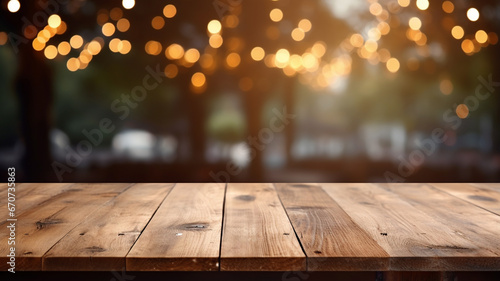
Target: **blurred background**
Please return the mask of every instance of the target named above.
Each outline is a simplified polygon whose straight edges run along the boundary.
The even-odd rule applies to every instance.
[[[493,0],[476,1],[408,0],[213,0],[118,1],[61,0],[19,1],[0,0],[0,168],[16,167],[18,181],[35,182],[57,181],[72,182],[196,182],[204,181],[267,182],[419,182],[460,181],[491,182],[500,180],[500,81],[498,37],[500,25],[500,2]]]

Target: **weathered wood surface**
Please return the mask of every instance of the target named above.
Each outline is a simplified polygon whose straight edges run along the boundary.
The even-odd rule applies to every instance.
[[[15,246],[16,252],[16,265],[18,270],[31,271],[38,271],[42,270],[42,256],[50,249],[71,230],[78,225],[94,212],[98,212],[103,205],[117,196],[132,184],[76,184],[47,200],[40,203],[36,208],[32,208],[24,212],[17,217]],[[7,231],[0,231],[0,253],[7,253],[8,247],[8,235]],[[7,270],[7,256],[2,254],[0,257],[0,270]],[[22,204],[23,200],[21,196],[16,199],[17,204]],[[6,229],[7,221],[0,225],[1,229]],[[46,185],[40,185],[39,188],[44,188]]]
[[[432,248],[438,248],[450,250],[450,260],[455,254],[457,259],[463,259],[463,263],[468,265],[461,270],[496,270],[500,269],[500,216],[478,207],[471,203],[458,198],[448,193],[438,189],[428,184],[378,184],[379,186],[400,196],[410,204],[433,218],[439,223],[436,227],[434,231],[437,235],[446,235],[446,229],[451,229],[454,236],[458,239],[460,237],[470,242],[471,246],[462,246],[458,243],[451,244],[437,245]]]
[[[127,269],[134,271],[169,271],[190,270],[209,271],[218,270],[222,218],[225,185],[215,183],[193,184],[177,184],[160,207],[155,215],[130,252],[127,257]]]
[[[363,228],[356,224],[348,214],[317,184],[276,184],[280,197],[308,258],[308,269],[318,271],[341,270],[376,270],[381,271],[389,269],[389,256]]]
[[[79,271],[94,270],[119,271],[123,269],[130,271],[384,271],[387,280],[399,280],[415,278],[434,280],[446,280],[446,274],[411,273],[411,271],[500,271],[500,184],[405,184],[228,184],[206,183],[164,184],[36,184],[20,183],[16,190],[16,271]],[[0,212],[0,270],[8,270],[9,239],[6,183],[0,185],[0,203],[4,211]]]
[[[447,270],[451,271],[464,270],[475,270],[478,266],[487,266],[488,260],[497,256],[486,249],[477,246],[457,233],[451,228],[435,219],[433,215],[422,211],[419,205],[415,206],[409,203],[396,194],[373,184],[322,184],[323,187],[331,197],[336,199],[339,204],[358,225],[364,228],[369,235],[390,255],[390,270],[398,271],[413,270]],[[482,257],[471,262],[469,257]],[[480,261],[480,265],[474,263]]]
[[[67,234],[43,256],[43,270],[58,271],[93,270],[115,270],[119,271],[125,268],[125,257],[130,250],[150,219],[174,184],[149,184],[135,184],[112,200],[103,205],[99,211],[95,212]]]
[[[306,258],[296,237],[292,226],[281,204],[273,184],[235,184],[229,183],[227,189],[226,196],[221,253],[221,271],[293,271],[306,270]]]
[[[464,183],[434,183],[430,185],[435,187],[459,198],[465,201],[467,201],[473,204],[498,215],[500,215],[500,192],[495,191],[494,186],[485,184],[477,185],[468,184]]]
[[[16,184],[15,189],[14,198],[23,198],[19,201],[16,200],[15,205],[16,209],[15,212],[16,216],[20,216],[23,212],[37,206],[41,203],[65,191],[70,188],[74,184],[68,183],[54,183],[49,185],[45,184],[35,183],[19,183],[21,184]],[[8,188],[6,183],[4,183],[1,190],[0,195],[0,206],[7,205],[7,199],[8,201],[7,192]],[[2,222],[9,217],[9,212],[0,212],[0,222]]]

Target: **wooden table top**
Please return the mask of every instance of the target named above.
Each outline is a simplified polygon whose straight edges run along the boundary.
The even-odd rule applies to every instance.
[[[46,184],[23,183],[16,186],[16,271],[109,271],[113,270],[142,271],[389,271],[419,271],[500,270],[500,184],[460,184],[454,183],[432,184],[288,184],[149,183],[75,184],[64,183]],[[3,206],[0,214],[0,270],[8,270],[8,212]],[[0,192],[0,206],[7,205],[7,184],[3,183]]]

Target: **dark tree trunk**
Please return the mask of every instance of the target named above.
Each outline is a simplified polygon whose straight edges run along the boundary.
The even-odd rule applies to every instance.
[[[288,123],[285,127],[285,143],[286,163],[288,167],[293,163],[292,154],[293,144],[295,137],[295,126],[296,126],[295,122],[296,118],[292,118],[287,120]],[[286,79],[285,83],[285,87],[284,96],[286,112],[289,114],[295,114],[295,90],[296,86],[297,76]]]
[[[19,60],[17,77],[16,82],[16,91],[18,96],[20,117],[21,137],[25,147],[25,152],[23,156],[22,163],[25,173],[25,180],[32,182],[42,182],[55,180],[55,175],[51,168],[51,159],[49,134],[51,127],[51,112],[53,100],[53,96],[52,77],[50,69],[45,62],[43,54],[32,49],[30,41],[19,45]]]
[[[253,90],[245,93],[245,109],[247,117],[248,133],[248,138],[247,142],[250,146],[252,153],[252,157],[249,166],[249,180],[257,182],[259,181],[263,181],[264,176],[263,165],[263,153],[265,149],[259,139],[259,134],[262,127],[262,112],[265,101],[265,95],[261,92]]]
[[[188,135],[190,151],[189,156],[189,166],[192,167],[192,171],[187,171],[182,176],[183,179],[189,179],[193,181],[208,181],[209,172],[204,170],[206,161],[205,159],[206,141],[205,122],[206,118],[205,97],[208,93],[193,93],[191,89],[190,90],[191,78],[190,73],[181,73],[178,78],[181,82],[181,92],[183,103],[183,107],[187,112],[188,122],[189,126],[188,131]]]

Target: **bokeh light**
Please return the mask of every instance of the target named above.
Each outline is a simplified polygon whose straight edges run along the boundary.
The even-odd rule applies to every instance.
[[[0,45],[4,45],[6,44],[8,40],[8,36],[6,32],[0,32]]]
[[[10,0],[7,5],[8,10],[12,13],[17,13],[15,12],[19,11],[20,7],[21,6],[19,1],[17,0]]]
[[[53,28],[58,28],[61,23],[61,19],[59,15],[55,14],[52,14],[48,19],[48,25]]]
[[[46,47],[44,51],[44,54],[47,59],[53,59],[57,56],[58,52],[56,47],[54,45],[50,45]]]
[[[70,40],[70,44],[73,49],[79,49],[83,44],[83,38],[79,35],[73,35]]]
[[[238,66],[240,64],[241,60],[240,55],[237,53],[234,52],[229,54],[228,55],[226,58],[226,65],[230,68],[234,68]]]
[[[176,60],[181,59],[184,55],[184,49],[181,45],[174,43],[167,47],[166,51],[165,52],[166,57],[171,60]]]
[[[475,8],[470,8],[467,12],[467,16],[469,20],[474,22],[478,20],[480,15],[479,16],[479,11]]]
[[[64,56],[69,54],[71,50],[71,46],[68,42],[64,41],[60,43],[59,44],[57,48],[60,55]]]
[[[451,33],[454,38],[458,40],[464,37],[464,31],[462,27],[457,25],[452,28]]]
[[[301,29],[305,32],[309,32],[311,30],[312,26],[311,22],[307,19],[303,19],[299,21],[298,26]]]
[[[115,32],[115,27],[112,23],[108,22],[109,23],[105,23],[102,27],[102,31],[103,35],[107,36],[108,37],[112,36]]]
[[[176,77],[178,73],[178,67],[174,64],[169,64],[165,67],[164,72],[166,77],[172,79]]]
[[[448,79],[442,79],[440,83],[440,90],[444,95],[448,95],[452,93],[453,89],[453,85],[451,81]]]
[[[199,60],[200,56],[200,52],[196,49],[195,48],[191,48],[186,51],[184,55],[184,59],[189,63],[195,63]]]
[[[395,73],[399,70],[400,66],[400,65],[399,61],[395,58],[391,58],[386,62],[386,66],[389,71],[393,73]]]
[[[202,87],[205,85],[206,79],[205,75],[204,74],[200,72],[197,72],[192,75],[191,82],[194,87]]]
[[[478,30],[475,34],[475,38],[477,42],[483,44],[487,42],[488,40],[488,34],[483,30]]]
[[[459,104],[456,109],[456,113],[459,118],[464,119],[468,117],[469,113],[469,108],[464,104]]]
[[[417,17],[412,17],[411,19],[410,17],[409,23],[409,27],[414,30],[419,30],[421,28],[422,24],[421,20]]]
[[[216,20],[212,20],[208,23],[207,28],[207,30],[212,34],[216,34],[220,32],[222,27],[220,21]]]
[[[418,9],[423,10],[427,10],[429,6],[429,1],[427,0],[417,0],[416,3],[416,7],[417,5]]]
[[[165,6],[163,10],[163,15],[167,18],[172,18],[176,15],[177,11],[176,7],[174,5],[170,4],[169,4]]]
[[[280,9],[276,8],[272,10],[271,11],[269,15],[269,16],[272,21],[277,22],[281,21],[283,17],[283,13]]]
[[[164,18],[160,16],[157,16],[152,19],[151,24],[154,29],[159,30],[163,28],[165,24],[165,22]]]
[[[130,24],[129,20],[125,18],[121,18],[117,23],[116,25],[117,29],[121,32],[125,32],[129,30],[130,26]]]
[[[442,8],[444,12],[451,14],[454,10],[454,4],[450,1],[444,1],[442,4]]]
[[[408,7],[410,3],[410,0],[398,0],[398,4],[402,7]]]
[[[251,51],[251,55],[252,59],[256,61],[260,61],[264,58],[265,54],[265,52],[263,48],[256,46],[258,47],[254,47]]]
[[[162,51],[162,45],[160,42],[152,40],[151,40],[146,43],[145,48],[146,53],[150,55],[159,55]]]
[[[303,29],[299,28],[294,28],[291,33],[291,36],[294,41],[302,41],[305,37],[305,33]]]
[[[135,5],[135,0],[123,0],[122,2],[122,6],[126,9],[132,9]]]
[[[223,43],[223,37],[217,34],[213,34],[215,35],[210,36],[209,41],[209,45],[213,48],[217,48],[221,47]]]

